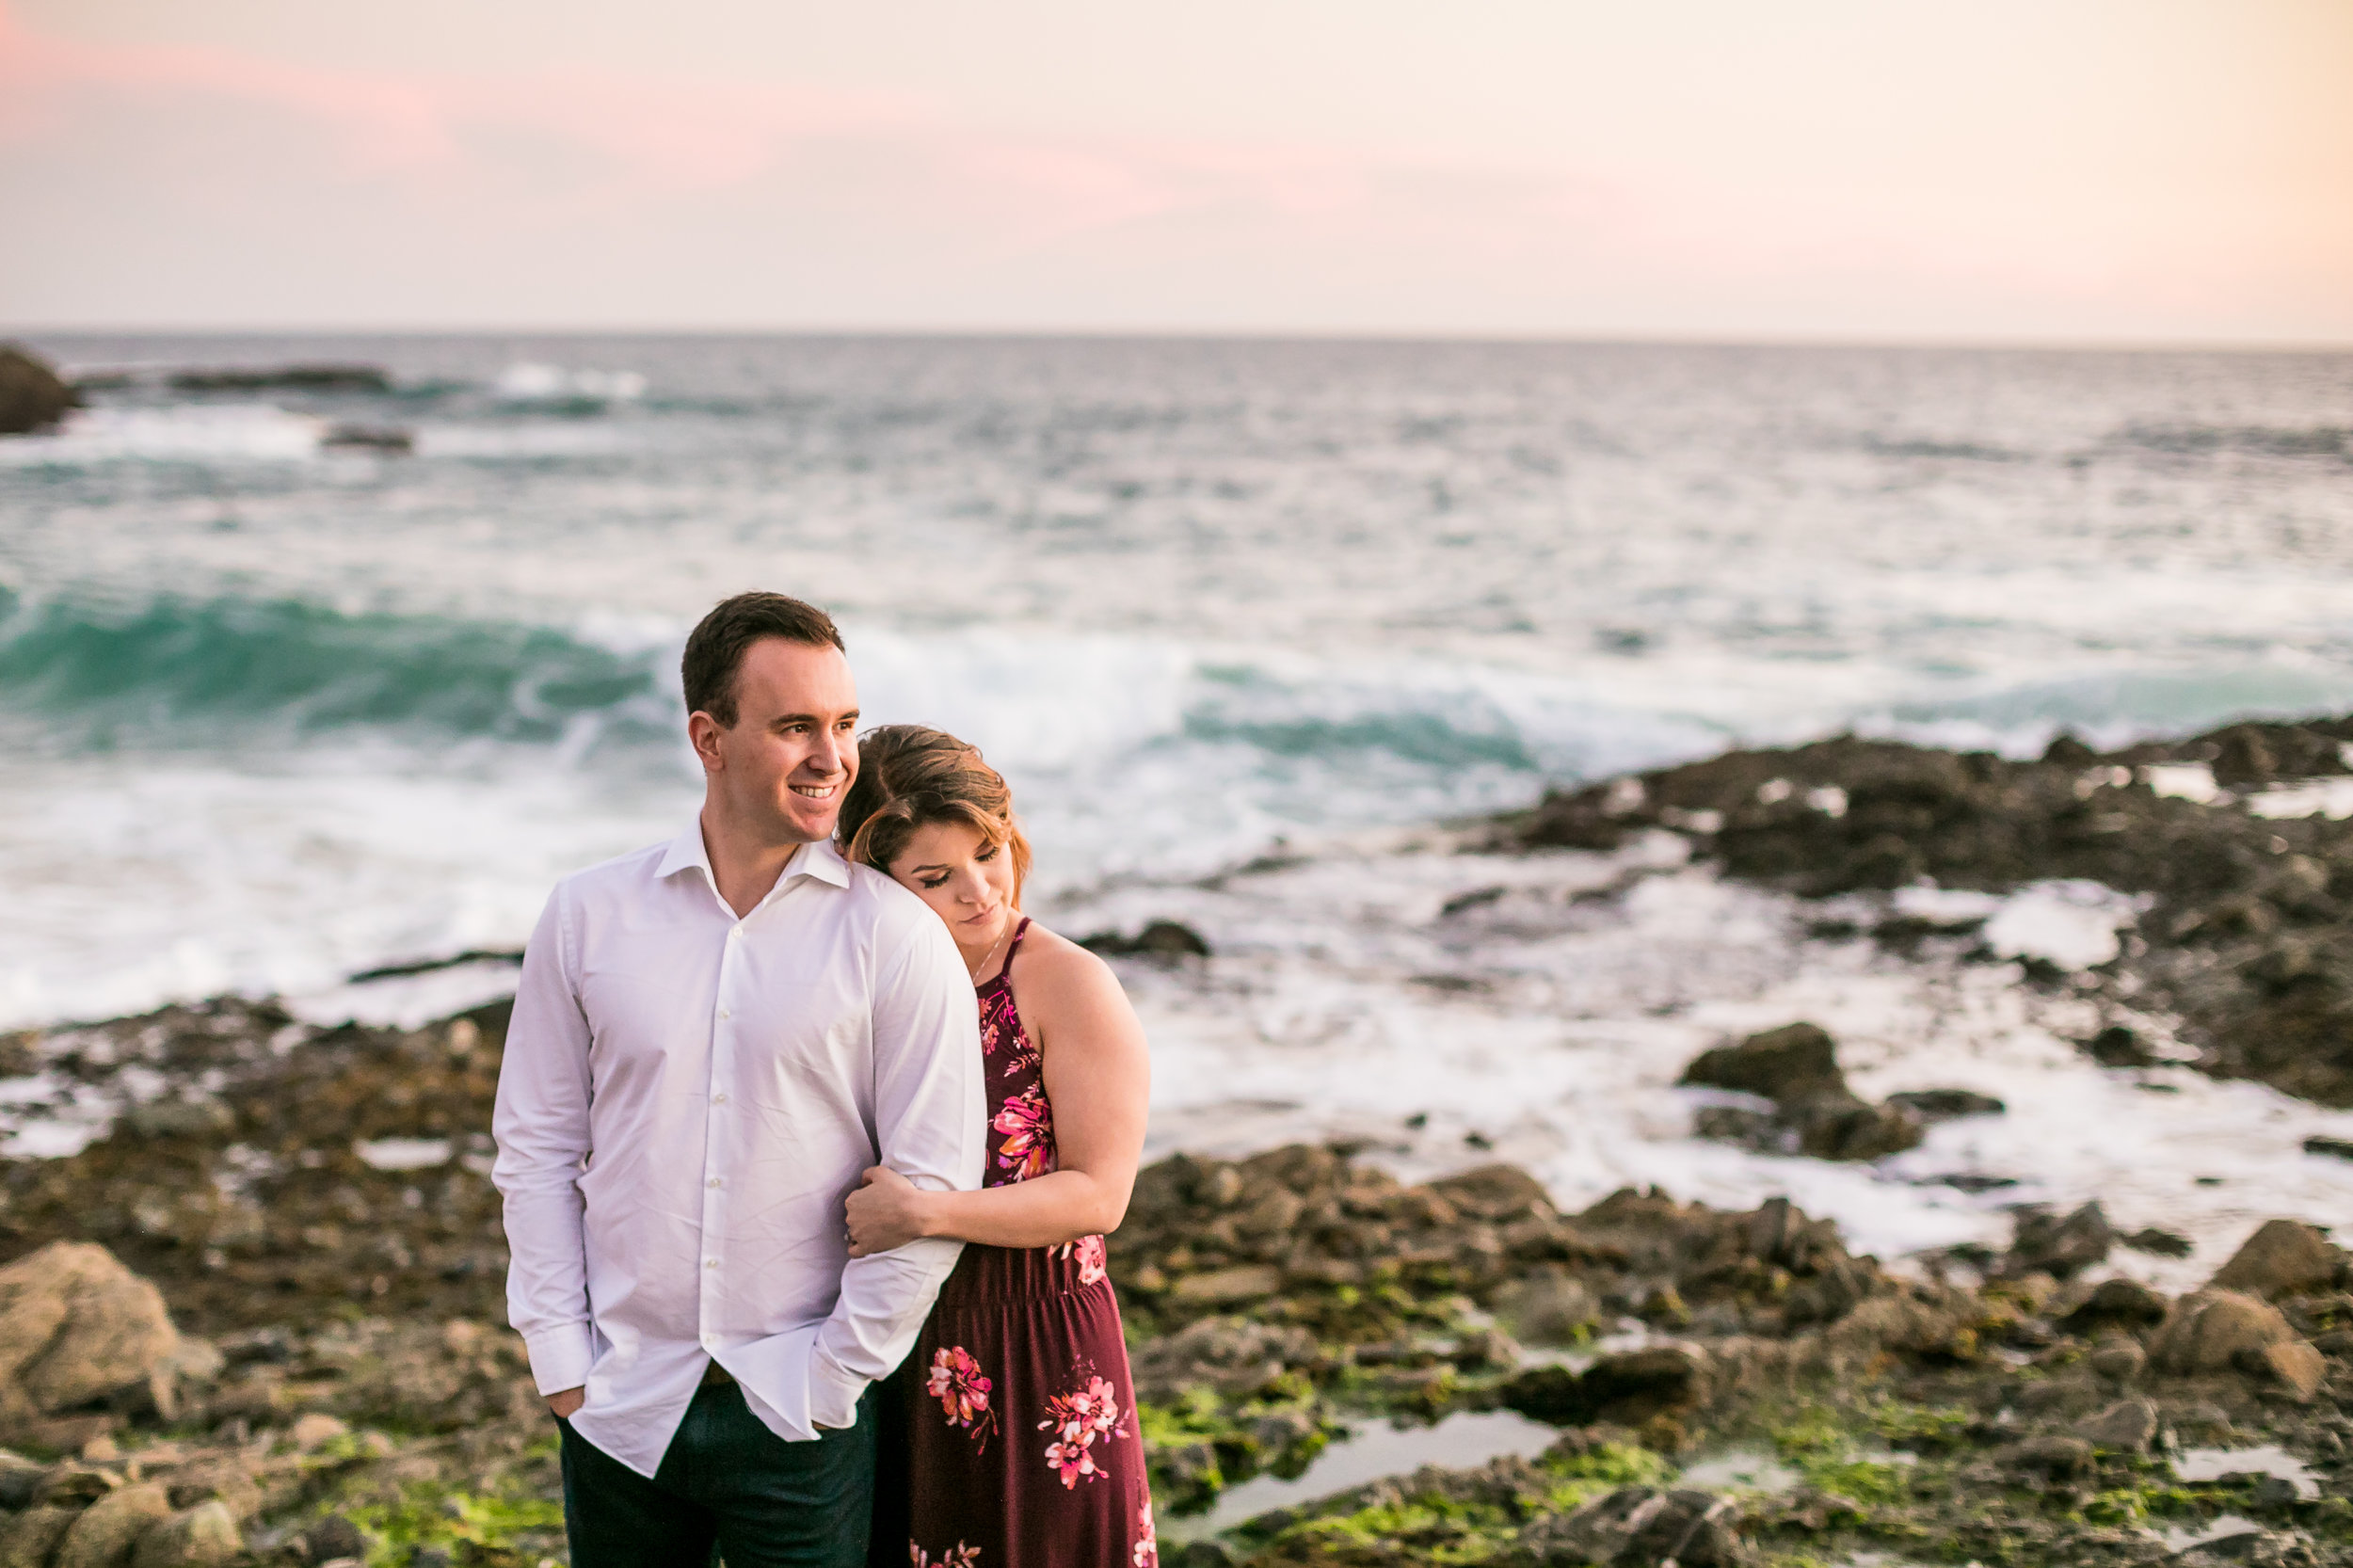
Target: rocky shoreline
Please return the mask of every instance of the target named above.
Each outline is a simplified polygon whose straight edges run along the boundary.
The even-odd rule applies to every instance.
[[[1806,1564],[2353,1563],[2353,1262],[2318,1229],[2283,1219],[2256,1226],[2201,1288],[2168,1295],[2129,1275],[2134,1253],[2173,1256],[2184,1243],[2160,1227],[2119,1234],[2099,1206],[2016,1211],[2008,1243],[1876,1259],[1782,1197],[1734,1209],[1629,1189],[1568,1213],[1525,1171],[1492,1163],[1409,1185],[1349,1142],[1294,1144],[1234,1161],[1180,1154],[1147,1168],[1110,1258],[1126,1306],[1167,1562],[1191,1564]],[[0,1036],[0,1077],[116,1108],[102,1134],[72,1153],[0,1160],[0,1568],[198,1563],[529,1564],[562,1557],[552,1433],[501,1315],[504,1256],[487,1132],[507,1010],[498,1002],[422,1028],[314,1027],[270,1001],[227,999],[135,1018]],[[1924,874],[1953,889],[2083,876],[2148,901],[2110,960],[2040,982],[2172,1011],[2207,1073],[2258,1078],[2330,1105],[2347,1090],[2353,827],[2328,816],[2268,815],[2289,792],[2346,775],[2341,719],[2018,763],[1856,741],[1730,756],[1561,795],[1471,833],[1486,850],[1604,849],[1644,831],[1679,834],[1728,873],[1821,899],[1826,922]],[[1688,1061],[1704,1134],[1802,1160],[1876,1160],[1939,1121],[2000,1110],[1959,1090],[1856,1095],[1828,1034],[1795,1017]],[[1423,1433],[1424,1467],[1319,1491],[1315,1479],[1389,1421]],[[1856,930],[1894,952],[1983,943],[1966,919],[1925,922],[1890,906]],[[1172,927],[1122,961],[1181,968],[1209,945]],[[1472,1421],[1511,1430],[1513,1451],[1466,1465],[1454,1447]],[[1279,1507],[1242,1519],[1220,1503],[1299,1477]],[[2085,1050],[2130,1064],[2142,1041],[2089,1035]]]

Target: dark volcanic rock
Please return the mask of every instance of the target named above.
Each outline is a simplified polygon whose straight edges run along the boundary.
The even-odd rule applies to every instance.
[[[1824,1030],[1811,1023],[1797,1022],[1704,1052],[1685,1068],[1680,1083],[1723,1088],[1758,1095],[1778,1101],[1816,1095],[1847,1093],[1847,1084],[1835,1059],[1833,1040]]]
[[[2013,1277],[2042,1272],[2063,1281],[2105,1259],[2118,1240],[2096,1199],[2061,1217],[2038,1205],[2023,1208],[2016,1214],[2013,1243],[2001,1271]]]
[[[1080,945],[1106,956],[1143,956],[1167,959],[1209,956],[1211,950],[1206,939],[1189,927],[1174,920],[1157,920],[1147,923],[1136,936],[1128,937],[1114,932],[1097,933],[1080,938]]]
[[[2332,1245],[2314,1226],[2277,1218],[2261,1225],[2210,1280],[2208,1288],[2241,1291],[2272,1300],[2327,1288],[2338,1281],[2347,1266],[2346,1255]]]
[[[382,367],[364,364],[304,363],[277,366],[224,368],[176,372],[168,378],[168,386],[178,392],[248,392],[272,390],[378,393],[391,391],[392,381]]]
[[[2006,1112],[2005,1103],[1997,1097],[1968,1090],[1945,1088],[1897,1092],[1887,1096],[1886,1104],[1909,1111],[1925,1122],[1933,1123],[1978,1115],[2000,1114]]]
[[[2089,1336],[2103,1328],[2116,1327],[2134,1332],[2163,1321],[2170,1304],[2162,1293],[2138,1281],[2118,1276],[2102,1282],[2084,1302],[2060,1320],[2060,1326],[2074,1335]]]
[[[2179,1012],[2202,1071],[2258,1080],[2327,1105],[2353,1106],[2353,819],[2258,817],[2228,794],[2206,803],[2155,792],[2142,769],[2161,763],[2210,765],[2224,788],[2245,790],[2352,772],[2353,716],[2288,723],[2244,724],[2177,742],[2148,743],[2087,760],[2079,743],[2054,746],[2031,762],[1846,737],[1785,750],[1743,751],[1556,794],[1493,830],[1497,846],[1609,848],[1634,831],[1678,831],[1728,873],[1815,897],[1897,888],[1925,876],[1942,887],[2002,891],[2042,879],[2082,877],[2152,901],[2124,953],[2088,980],[2119,983],[2118,999]],[[2151,1053],[2121,1025],[2089,1048],[2111,1065],[2147,1065]]]
[[[1679,1082],[1740,1091],[1771,1098],[1777,1109],[1769,1115],[1743,1107],[1705,1107],[1695,1114],[1697,1134],[1767,1149],[1841,1160],[1868,1160],[1918,1145],[1924,1134],[1922,1116],[1902,1103],[1873,1106],[1849,1091],[1835,1059],[1834,1043],[1818,1026],[1800,1021],[1701,1053],[1687,1067]]]
[[[48,364],[16,344],[0,344],[0,435],[31,433],[56,424],[80,401],[75,392]]]
[[[1682,1568],[1743,1568],[1753,1560],[1753,1553],[1737,1531],[1738,1510],[1730,1500],[1704,1491],[1625,1487],[1569,1513],[1544,1519],[1523,1530],[1515,1544],[1523,1560],[1545,1568],[1587,1568],[1599,1563],[1614,1568],[1658,1568],[1671,1563]]]

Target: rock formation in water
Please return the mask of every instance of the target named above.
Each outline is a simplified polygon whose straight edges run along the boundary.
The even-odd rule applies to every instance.
[[[80,401],[73,388],[58,376],[53,367],[19,345],[0,343],[0,436],[33,433],[56,424]]]

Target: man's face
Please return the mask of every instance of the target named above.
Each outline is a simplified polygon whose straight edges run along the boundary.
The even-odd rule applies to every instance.
[[[690,716],[690,735],[712,785],[725,794],[729,808],[747,823],[762,824],[779,840],[811,842],[832,837],[843,797],[856,774],[857,697],[847,660],[840,651],[771,637],[755,642],[744,654],[735,680],[737,722],[723,728],[706,712]]]

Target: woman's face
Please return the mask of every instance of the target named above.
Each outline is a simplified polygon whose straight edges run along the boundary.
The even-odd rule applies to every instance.
[[[960,824],[929,824],[918,829],[888,869],[893,878],[915,892],[945,921],[967,958],[978,958],[995,946],[1016,912],[1014,866],[1007,846],[989,843],[975,828]]]

